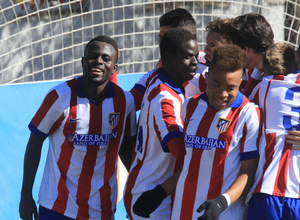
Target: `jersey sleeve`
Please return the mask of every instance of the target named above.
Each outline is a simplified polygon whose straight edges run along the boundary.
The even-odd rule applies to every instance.
[[[243,136],[241,141],[240,156],[241,161],[246,160],[247,160],[259,157],[258,148],[259,150],[259,143],[261,134],[262,124],[262,112],[260,108],[256,105],[252,103],[249,103],[250,106],[249,109],[244,113],[245,121],[243,129]]]
[[[44,100],[40,107],[33,118],[29,125],[29,130],[30,128],[31,132],[41,137],[42,137],[46,138],[48,135],[52,133],[57,129],[64,118],[64,110],[58,94],[56,90],[54,89],[48,93],[44,99]]]
[[[181,105],[180,101],[175,98],[173,100],[171,97],[167,97],[162,100],[161,101],[156,103],[154,107],[154,116],[155,130],[157,134],[157,136],[161,138],[161,145],[162,149],[166,152],[169,152],[167,145],[170,140],[176,137],[183,137],[183,125],[181,117]]]
[[[145,93],[147,87],[150,81],[152,75],[154,71],[153,69],[152,71],[148,72],[142,76],[139,80],[133,87],[130,91],[134,99],[135,105],[137,111],[141,109],[141,105],[143,97]]]

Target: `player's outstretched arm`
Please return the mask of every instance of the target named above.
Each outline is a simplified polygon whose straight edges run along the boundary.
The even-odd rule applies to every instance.
[[[35,220],[39,219],[38,218],[37,208],[34,200],[32,196],[32,190],[35,177],[36,173],[39,163],[41,154],[41,150],[43,142],[46,139],[36,136],[35,134],[31,133],[27,146],[24,159],[23,180],[22,188],[21,193],[21,198],[19,206],[19,210],[20,218],[24,220],[29,220],[33,219],[32,216]]]

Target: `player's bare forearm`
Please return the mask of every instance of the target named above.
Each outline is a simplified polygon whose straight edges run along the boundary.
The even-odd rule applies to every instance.
[[[27,146],[24,159],[23,177],[22,194],[31,193],[36,173],[40,161],[42,145],[45,138],[41,138],[31,133]]]
[[[168,196],[169,195],[170,195],[174,193],[176,188],[177,182],[179,178],[180,174],[182,170],[182,166],[180,169],[167,180],[164,183],[160,184],[163,188]]]
[[[23,180],[21,194],[21,198],[19,208],[20,218],[25,220],[28,219],[32,219],[32,215],[34,215],[34,219],[38,219],[37,209],[35,203],[35,202],[32,196],[32,189],[34,181],[40,160],[42,144],[43,144],[44,138],[41,138],[33,134],[31,134],[28,142],[26,150],[24,159]]]
[[[255,174],[258,162],[258,157],[254,159],[246,160],[241,162],[241,168],[238,176],[234,182],[231,186],[226,192],[230,198],[231,202],[232,203],[233,203],[238,200],[241,196],[246,196],[254,181]]]

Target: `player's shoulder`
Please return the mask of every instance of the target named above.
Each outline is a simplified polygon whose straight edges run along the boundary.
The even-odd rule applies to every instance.
[[[48,93],[49,93],[54,90],[55,90],[55,91],[59,96],[63,96],[67,94],[70,94],[73,86],[75,89],[76,87],[77,78],[75,78],[65,81],[61,82],[55,86],[50,89]]]

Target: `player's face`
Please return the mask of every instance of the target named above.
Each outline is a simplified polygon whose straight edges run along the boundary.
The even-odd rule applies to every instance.
[[[181,49],[178,50],[176,54],[173,54],[170,61],[171,63],[173,76],[176,83],[181,85],[183,82],[191,80],[196,73],[197,66],[198,46],[196,40],[191,40],[184,43],[183,42]]]
[[[227,72],[222,70],[218,68],[210,68],[208,73],[206,73],[206,78],[207,86],[206,91],[208,98],[208,102],[211,106],[217,110],[220,110],[225,108],[232,104],[233,102],[236,98],[239,91],[239,87],[242,81],[241,77],[243,72],[243,70],[242,69],[232,72]]]
[[[213,31],[209,31],[206,38],[207,41],[206,46],[204,50],[205,54],[205,58],[208,64],[209,63],[210,63],[212,59],[212,49],[217,46],[221,46],[229,43],[224,35],[218,32]]]
[[[115,72],[117,68],[117,64],[115,62],[117,54],[113,46],[107,43],[98,41],[92,41],[86,49],[86,54],[82,59],[83,75],[83,79],[88,81],[90,83],[98,86],[108,81],[111,75],[111,74]]]

